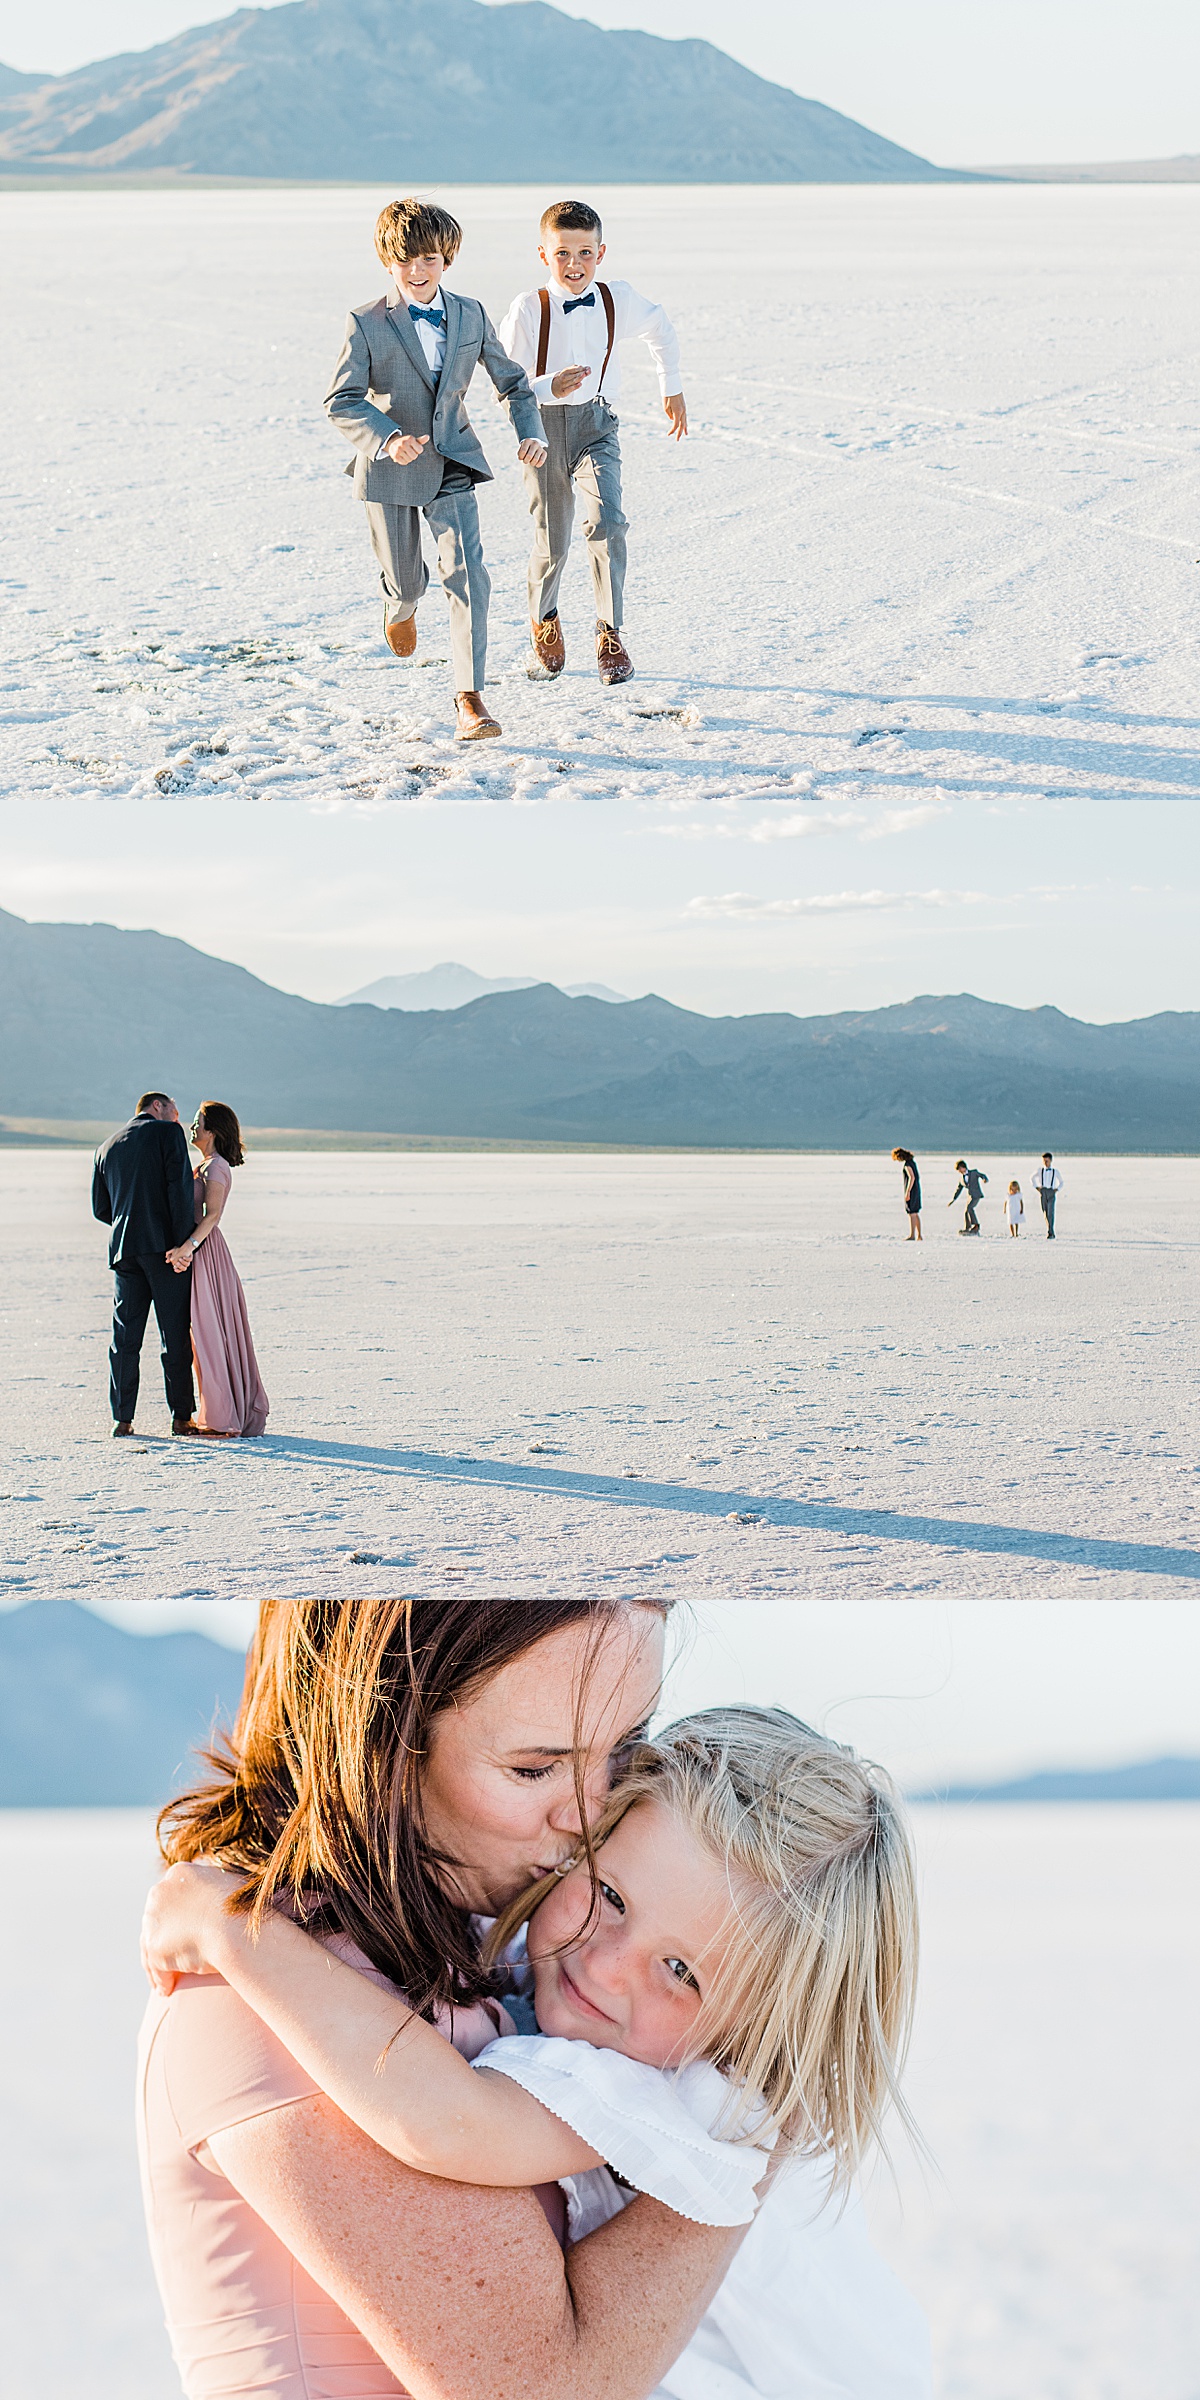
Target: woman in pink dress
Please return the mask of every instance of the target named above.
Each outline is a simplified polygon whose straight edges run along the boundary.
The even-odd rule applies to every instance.
[[[194,1363],[199,1395],[197,1422],[200,1432],[215,1437],[258,1436],[264,1432],[269,1408],[252,1341],[244,1290],[219,1225],[232,1183],[232,1170],[244,1161],[238,1116],[225,1103],[207,1102],[197,1112],[190,1135],[203,1163],[195,1174],[195,1233],[166,1257],[179,1273],[192,1267],[191,1326]]]

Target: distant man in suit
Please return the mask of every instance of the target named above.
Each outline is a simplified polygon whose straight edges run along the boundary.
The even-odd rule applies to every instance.
[[[409,659],[416,650],[415,612],[429,581],[420,541],[422,515],[436,542],[439,574],[448,597],[458,740],[489,739],[502,731],[483,701],[490,583],[481,548],[475,486],[492,474],[464,407],[467,387],[480,364],[491,379],[518,436],[518,457],[530,467],[543,464],[547,455],[541,420],[525,371],[506,354],[481,302],[446,291],[441,280],[461,245],[461,227],[446,211],[413,197],[389,203],[376,222],[376,252],[393,277],[395,292],[352,311],[325,408],[359,454],[353,468],[355,493],[363,500],[384,594],[384,635],[396,658]]]
[[[1043,1153],[1040,1167],[1034,1171],[1032,1178],[1033,1187],[1037,1191],[1047,1230],[1046,1235],[1047,1240],[1055,1240],[1055,1211],[1057,1194],[1061,1190],[1063,1181],[1060,1171],[1054,1166],[1052,1154],[1048,1151]]]
[[[191,1269],[179,1274],[167,1263],[166,1252],[191,1238],[195,1220],[193,1175],[188,1144],[173,1100],[161,1092],[144,1092],[132,1119],[96,1152],[92,1193],[93,1215],[111,1227],[108,1261],[116,1274],[110,1364],[110,1387],[114,1437],[132,1435],[139,1388],[141,1347],[151,1304],[159,1326],[166,1391],[174,1435],[196,1434],[190,1325]]]

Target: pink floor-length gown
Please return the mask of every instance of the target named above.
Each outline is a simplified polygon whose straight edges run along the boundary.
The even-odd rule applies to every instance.
[[[191,1320],[193,1354],[199,1393],[197,1421],[202,1430],[253,1437],[264,1433],[269,1407],[253,1345],[244,1290],[219,1225],[215,1225],[198,1247],[192,1269]],[[232,1185],[232,1169],[216,1152],[195,1175],[196,1224],[203,1220],[206,1187]]]

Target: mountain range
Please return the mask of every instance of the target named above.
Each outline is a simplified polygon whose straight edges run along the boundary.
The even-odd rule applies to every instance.
[[[289,5],[246,9],[146,50],[103,60],[62,76],[37,77],[0,68],[0,171],[370,181],[409,190],[431,181],[484,182],[842,182],[962,180],[823,105],[760,78],[708,43],[602,29],[534,0],[487,7],[478,0],[289,0]]]
[[[195,1745],[205,1743],[216,1720],[232,1722],[240,1697],[245,1663],[238,1653],[198,1634],[132,1635],[71,1602],[37,1601],[0,1613],[0,1807],[160,1805],[192,1769]]]
[[[988,1784],[955,1785],[913,1796],[923,1801],[1017,1803],[1200,1801],[1200,1758],[1168,1756],[1105,1769],[1045,1770],[1011,1780]]]
[[[192,1773],[195,1746],[206,1742],[214,1722],[232,1723],[242,1691],[242,1655],[197,1633],[133,1634],[70,1602],[32,1601],[0,1613],[0,1807],[160,1806]],[[915,1796],[926,1801],[1200,1800],[1200,1758],[1159,1759],[1109,1770],[1053,1771],[995,1785],[964,1785]]]
[[[157,1083],[188,1105],[204,1096],[227,1098],[249,1125],[370,1133],[634,1146],[875,1149],[898,1142],[940,1148],[1013,1146],[1187,1153],[1200,1151],[1200,1012],[1166,1013],[1122,1024],[1090,1025],[1050,1007],[1020,1009],[966,995],[922,998],[874,1010],[804,1018],[784,1013],[709,1018],[652,995],[621,1002],[569,997],[551,984],[489,994],[449,1011],[325,1005],[287,994],[170,936],[103,925],[34,924],[0,911],[0,1115],[55,1120],[123,1120],[140,1090]]]

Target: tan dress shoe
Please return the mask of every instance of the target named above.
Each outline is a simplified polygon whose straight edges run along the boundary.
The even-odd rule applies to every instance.
[[[551,680],[561,674],[565,666],[565,645],[560,618],[556,615],[541,621],[531,621],[531,641],[533,654],[526,671],[531,680]]]
[[[128,1437],[133,1435],[134,1431],[133,1421],[115,1421],[112,1428],[112,1438]]]
[[[192,1436],[198,1436],[201,1430],[198,1426],[194,1418],[185,1420],[173,1417],[171,1431],[173,1437]]]
[[[622,684],[633,677],[635,670],[617,630],[597,620],[596,631],[596,651],[599,676],[602,683],[607,686]]]
[[[502,731],[500,724],[489,712],[480,694],[474,691],[455,694],[456,724],[456,739],[462,741],[487,739],[499,736]]]
[[[411,616],[403,619],[389,620],[385,612],[384,629],[384,638],[395,656],[400,659],[410,659],[415,653],[417,640],[415,611]]]

